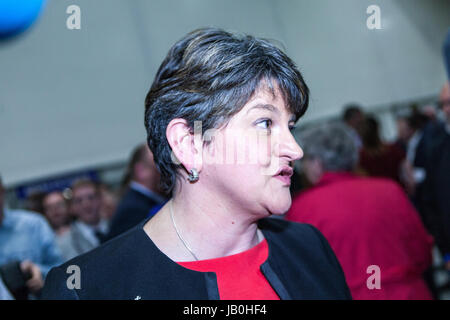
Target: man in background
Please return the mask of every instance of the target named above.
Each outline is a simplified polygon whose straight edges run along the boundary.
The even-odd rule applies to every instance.
[[[118,196],[116,192],[114,192],[110,186],[104,183],[99,184],[99,188],[101,196],[101,215],[102,219],[108,221],[106,222],[110,223],[117,209],[118,200]]]
[[[71,217],[70,215],[67,201],[61,191],[52,191],[45,195],[43,199],[42,203],[44,214],[50,224],[57,237],[61,236],[66,232],[70,230]]]
[[[39,214],[23,210],[12,210],[4,207],[4,190],[2,182],[0,177],[0,268],[2,280],[2,284],[16,282],[13,278],[17,279],[17,274],[25,280],[25,290],[38,298],[41,289],[42,289],[46,275],[51,268],[62,263],[60,252],[56,246],[54,234],[44,217]],[[10,265],[16,261],[18,265],[17,271],[12,275],[13,268],[1,268],[6,265]],[[26,298],[26,295],[20,298]]]
[[[361,136],[365,120],[365,117],[361,107],[355,104],[349,104],[344,107],[344,111],[342,117],[344,124],[349,128],[349,132],[351,135],[354,142],[358,149],[361,149],[363,145]]]
[[[63,256],[67,260],[96,248],[100,244],[108,230],[108,226],[106,221],[101,219],[101,198],[99,189],[96,183],[90,180],[85,179],[74,182],[72,186],[72,198],[70,202],[70,209],[77,220],[71,225],[70,230],[60,237],[59,243]]]
[[[447,270],[450,270],[450,86],[447,82],[442,89],[439,100],[439,106],[444,116],[444,122],[438,122],[429,128],[424,134],[425,145],[423,150],[426,176],[420,200],[420,209],[424,215],[426,224],[435,238],[437,246],[443,256]]]
[[[136,225],[140,222],[156,213],[166,200],[159,189],[160,175],[153,161],[153,155],[146,144],[142,144],[135,148],[131,156],[126,173],[122,182],[122,186],[124,189],[124,194],[113,217],[110,227],[110,232],[106,238],[110,239],[120,234]]]

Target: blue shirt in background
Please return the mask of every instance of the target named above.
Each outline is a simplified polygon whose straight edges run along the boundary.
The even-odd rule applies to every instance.
[[[23,210],[10,210],[5,208],[3,220],[0,223],[0,265],[7,263],[13,260],[18,260],[20,261],[29,260],[40,267],[44,279],[51,267],[53,267],[63,263],[59,249],[55,242],[55,237],[54,233],[44,217],[36,213]]]

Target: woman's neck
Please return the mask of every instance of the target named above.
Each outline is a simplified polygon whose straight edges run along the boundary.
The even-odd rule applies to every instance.
[[[235,254],[250,249],[263,239],[262,233],[257,230],[257,216],[252,216],[248,213],[223,201],[221,197],[214,197],[210,192],[195,193],[201,197],[194,197],[187,192],[176,194],[144,228],[147,233],[159,249],[175,261],[185,261],[194,260],[192,255],[183,243],[183,240],[199,260],[211,259]],[[170,209],[171,205],[173,210],[173,221]]]

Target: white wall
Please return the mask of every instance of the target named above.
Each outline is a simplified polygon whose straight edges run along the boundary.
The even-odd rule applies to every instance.
[[[382,1],[350,0],[237,0],[229,1],[207,0],[50,0],[41,18],[29,32],[7,43],[0,43],[0,172],[5,183],[10,185],[71,170],[125,160],[133,146],[146,139],[143,123],[144,99],[157,68],[171,45],[188,31],[203,26],[214,26],[280,40],[301,69],[312,93],[311,107],[304,122],[340,112],[342,105],[348,102],[358,102],[368,107],[436,94],[446,77],[441,56],[441,43],[450,24],[450,2],[445,0],[386,0]],[[81,30],[67,30],[66,25],[66,8],[73,3],[81,7]],[[371,4],[378,4],[381,10],[382,30],[368,30],[366,8]]]

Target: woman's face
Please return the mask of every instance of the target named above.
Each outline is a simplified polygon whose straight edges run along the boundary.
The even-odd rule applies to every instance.
[[[210,136],[211,143],[203,150],[203,167],[200,175],[207,188],[214,191],[232,202],[234,206],[245,208],[260,217],[272,214],[284,214],[289,208],[291,204],[290,188],[290,178],[292,174],[292,162],[303,157],[303,151],[296,142],[291,132],[295,122],[295,116],[287,110],[283,98],[277,89],[274,94],[262,86],[239,112],[233,116],[225,127],[214,131],[209,135],[205,133],[206,137]]]

